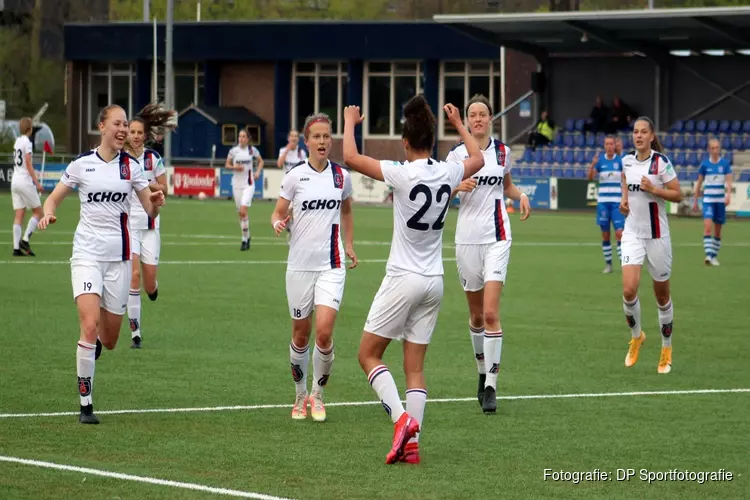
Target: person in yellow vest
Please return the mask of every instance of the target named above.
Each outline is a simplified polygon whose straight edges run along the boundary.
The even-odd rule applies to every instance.
[[[556,126],[553,120],[549,118],[549,114],[546,110],[542,111],[540,119],[537,123],[529,136],[528,144],[534,151],[537,145],[542,146],[549,144],[554,140],[556,132]]]

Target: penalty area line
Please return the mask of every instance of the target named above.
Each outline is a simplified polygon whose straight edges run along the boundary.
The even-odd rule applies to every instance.
[[[750,393],[750,388],[737,388],[733,389],[701,389],[679,390],[590,393],[519,395],[498,396],[497,399],[506,401],[523,400],[565,399],[619,397],[650,396],[698,395],[709,394]],[[159,408],[107,410],[102,410],[95,412],[100,415],[167,413],[217,412],[228,411],[246,411],[272,409],[287,409],[293,406],[289,404],[261,404],[257,405],[242,405],[203,407]],[[24,418],[74,416],[80,413],[72,412],[14,413],[0,413],[0,418]],[[342,407],[380,405],[381,401],[373,400],[367,401],[339,402],[325,403],[329,407]],[[476,401],[476,397],[466,397],[464,398],[448,398],[428,399],[427,403],[450,403]]]
[[[246,498],[264,500],[290,500],[285,498],[257,493],[223,488],[212,487],[199,484],[174,481],[135,475],[119,473],[96,469],[60,464],[50,462],[26,459],[17,457],[5,456],[0,456],[0,462],[12,463],[69,472],[76,472],[82,474],[162,486],[181,489],[191,490],[233,497]]]

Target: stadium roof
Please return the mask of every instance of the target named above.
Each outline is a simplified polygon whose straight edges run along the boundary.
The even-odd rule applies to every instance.
[[[436,15],[434,19],[478,40],[530,53],[542,59],[550,55],[572,55],[626,53],[638,52],[653,58],[663,58],[675,51],[690,51],[697,52],[722,49],[750,54],[750,7],[696,8],[570,12],[505,14]]]

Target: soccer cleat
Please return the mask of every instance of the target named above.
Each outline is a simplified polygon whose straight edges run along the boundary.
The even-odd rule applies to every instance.
[[[297,394],[291,415],[293,420],[302,420],[306,419],[307,415],[307,409],[308,399],[307,394]]]
[[[668,347],[662,347],[660,358],[658,366],[658,374],[666,374],[670,373],[671,369],[672,355],[672,346]]]
[[[711,266],[712,265],[711,262],[712,258],[707,256],[704,260],[704,264],[707,266]]]
[[[158,286],[154,291],[153,293],[148,293],[147,291],[147,295],[151,301],[156,301],[158,296]]]
[[[326,411],[323,403],[322,396],[321,392],[313,392],[308,399],[308,402],[311,408],[311,415],[313,420],[317,422],[324,422],[326,419]]]
[[[631,338],[629,345],[629,349],[626,357],[625,364],[626,367],[631,367],[636,364],[639,354],[639,350],[641,346],[646,339],[645,333],[641,332],[640,336],[637,338]]]
[[[251,246],[251,238],[249,237],[246,245],[246,249],[249,250],[250,250]]]
[[[485,384],[486,380],[486,374],[479,374],[478,382],[477,395],[478,401],[481,407],[483,405],[484,391]]]
[[[19,245],[21,252],[28,256],[35,256],[34,252],[31,249],[28,241],[21,240]]]
[[[494,388],[487,386],[489,387],[485,387],[484,392],[482,406],[483,413],[488,415],[495,413],[497,408],[496,395],[496,391]]]
[[[98,418],[94,415],[93,410],[93,405],[87,405],[85,406],[80,406],[79,422],[83,424],[99,424]]]
[[[716,267],[721,265],[716,257],[712,257],[710,260],[710,265]]]
[[[132,349],[140,349],[141,347],[142,338],[140,336],[136,336],[132,338],[131,350]]]
[[[96,345],[95,356],[95,361],[96,359],[97,361],[101,354],[103,346],[99,339],[97,337]]]
[[[25,257],[26,255],[19,249],[14,249],[13,252],[13,257]]]
[[[602,272],[604,274],[610,274],[614,271],[613,270],[612,264],[606,264],[606,265]]]
[[[406,463],[413,464],[420,464],[419,447],[417,442],[410,442],[405,446],[404,450],[404,454],[399,461]]]
[[[404,449],[410,439],[419,432],[419,425],[417,421],[407,413],[405,411],[394,425],[394,435],[392,443],[392,447],[386,458],[386,464],[393,464],[399,461],[404,454]]]

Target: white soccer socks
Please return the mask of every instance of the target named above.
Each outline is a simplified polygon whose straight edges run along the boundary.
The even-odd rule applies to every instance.
[[[499,368],[501,357],[503,335],[502,331],[495,332],[485,331],[483,340],[484,356],[484,360],[486,375],[485,387],[491,387],[496,390]]]
[[[672,300],[670,299],[666,305],[661,305],[657,304],[659,320],[661,329],[662,341],[662,347],[671,347],[671,339],[674,313]]]
[[[473,347],[477,369],[479,374],[486,374],[485,364],[484,337],[485,331],[484,327],[474,327],[470,325],[470,335]]]
[[[632,302],[628,302],[623,296],[623,307],[627,322],[631,330],[632,337],[635,339],[639,338],[641,334],[641,308],[639,299],[637,296]]]
[[[77,363],[77,368],[78,384],[80,400],[80,405],[85,406],[92,405],[92,395],[95,366],[95,357],[96,345],[87,343],[80,340],[77,345],[76,359]]]
[[[307,376],[309,361],[309,345],[305,345],[304,347],[297,347],[292,341],[290,344],[290,359],[292,376],[295,383],[297,396],[307,394]]]
[[[378,365],[369,372],[368,377],[368,381],[377,394],[380,399],[384,409],[391,418],[394,424],[398,421],[405,411],[402,403],[394,380],[388,368],[384,365]]]
[[[36,230],[39,220],[36,216],[32,216],[29,221],[24,235],[23,238],[24,241],[28,242],[30,237],[35,230]]]
[[[323,388],[327,383],[330,376],[334,359],[334,349],[333,344],[327,349],[322,349],[316,344],[312,355],[313,363],[313,376],[312,393],[318,392],[323,393]]]
[[[129,323],[131,331],[131,338],[140,337],[141,335],[140,331],[141,317],[141,304],[140,289],[130,289],[127,305],[127,314],[129,319]]]
[[[406,410],[409,415],[416,419],[419,425],[420,429],[422,429],[423,420],[427,396],[427,392],[426,389],[420,388],[415,388],[406,390]],[[418,433],[408,441],[410,442],[418,442],[420,433]]]

